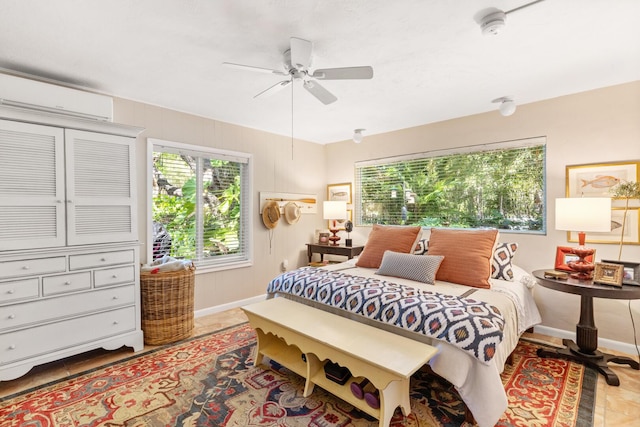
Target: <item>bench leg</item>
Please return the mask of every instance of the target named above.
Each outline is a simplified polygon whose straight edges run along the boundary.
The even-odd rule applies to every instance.
[[[404,415],[406,416],[411,413],[409,393],[409,379],[404,380],[390,382],[385,389],[379,391],[380,393],[380,410],[379,427],[388,427],[397,407],[400,406]]]

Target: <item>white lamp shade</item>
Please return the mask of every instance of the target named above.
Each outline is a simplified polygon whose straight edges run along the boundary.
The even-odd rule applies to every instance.
[[[611,198],[557,198],[556,203],[555,228],[558,230],[562,230],[580,232],[611,232]]]
[[[327,220],[343,220],[348,219],[347,214],[347,201],[323,201],[323,218]]]

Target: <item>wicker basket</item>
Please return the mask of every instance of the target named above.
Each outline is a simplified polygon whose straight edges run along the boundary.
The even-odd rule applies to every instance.
[[[154,345],[170,343],[192,336],[194,326],[194,297],[195,267],[192,263],[190,269],[152,274],[148,272],[141,272],[141,296],[142,316],[141,320],[145,344]]]

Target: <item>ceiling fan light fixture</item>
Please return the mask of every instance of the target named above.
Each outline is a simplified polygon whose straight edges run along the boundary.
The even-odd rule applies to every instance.
[[[481,30],[483,35],[497,35],[504,29],[505,25],[506,16],[505,12],[501,11],[497,11],[489,14],[482,18],[480,25]]]
[[[510,97],[501,97],[496,99],[492,100],[492,103],[500,103],[499,110],[502,116],[511,116],[515,112],[517,107],[515,101]]]
[[[354,133],[352,138],[354,142],[358,144],[362,142],[363,138],[362,132],[366,130],[367,129],[356,129],[355,128]]]

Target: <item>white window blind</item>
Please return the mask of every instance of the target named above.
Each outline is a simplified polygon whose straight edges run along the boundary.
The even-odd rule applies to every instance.
[[[152,242],[153,260],[166,255],[193,260],[198,267],[225,268],[245,265],[251,261],[251,228],[249,219],[251,210],[250,189],[251,156],[247,154],[156,140],[149,140],[152,144],[152,210],[153,232]]]
[[[496,228],[507,231],[545,233],[545,213],[545,155],[546,137],[537,137],[528,139],[414,154],[398,157],[358,162],[355,166],[355,220],[357,225],[385,224],[398,225],[420,225],[425,227]]]

